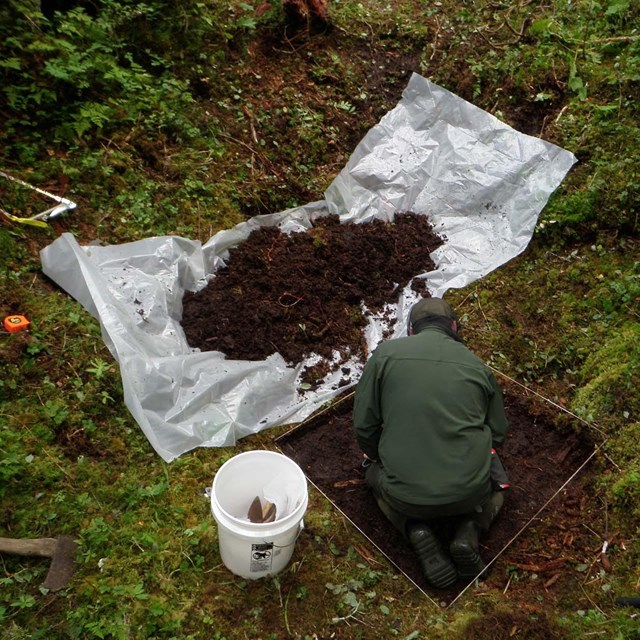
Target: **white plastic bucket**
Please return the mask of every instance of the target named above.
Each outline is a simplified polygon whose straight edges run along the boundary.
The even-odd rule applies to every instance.
[[[218,526],[219,549],[223,563],[232,573],[247,579],[255,579],[276,574],[283,570],[291,559],[297,538],[303,526],[302,520],[308,503],[307,479],[298,465],[286,456],[272,451],[259,450],[241,453],[224,463],[214,477],[211,494],[211,509]],[[268,499],[277,505],[276,520],[268,523],[252,523],[248,518],[249,507],[256,496]]]

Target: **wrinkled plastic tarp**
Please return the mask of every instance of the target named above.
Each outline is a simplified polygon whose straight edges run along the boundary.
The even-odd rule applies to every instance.
[[[118,246],[79,246],[72,235],[64,234],[41,252],[43,270],[100,321],[104,341],[120,365],[126,405],[157,452],[168,462],[194,447],[232,446],[238,439],[271,427],[303,420],[348,386],[337,387],[342,372],[330,374],[316,391],[299,392],[300,372],[315,358],[290,367],[277,352],[260,362],[227,360],[221,352],[197,352],[189,348],[180,324],[183,291],[203,288],[215,270],[225,265],[230,250],[260,226],[277,226],[287,233],[307,230],[318,216],[337,213],[343,222],[363,222],[373,218],[391,220],[396,211],[411,211],[429,216],[437,232],[447,237],[445,243],[432,254],[437,270],[415,276],[426,279],[432,295],[442,296],[449,288],[460,288],[488,273],[525,250],[541,211],[575,161],[573,154],[547,142],[519,133],[493,116],[414,73],[398,105],[367,133],[325,194],[324,200],[271,215],[259,216],[215,235],[205,244],[178,237],[157,237]],[[406,315],[416,296],[407,286],[393,309],[395,337],[406,331]],[[386,320],[372,317],[366,336],[370,349],[379,342]],[[362,363],[349,362],[353,387],[358,378]]]

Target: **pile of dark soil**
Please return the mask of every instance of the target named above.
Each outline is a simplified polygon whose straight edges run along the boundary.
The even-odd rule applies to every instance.
[[[309,232],[285,234],[275,227],[257,229],[242,243],[231,251],[226,267],[218,271],[205,289],[184,295],[182,324],[189,345],[205,351],[214,350],[223,352],[229,359],[262,360],[277,351],[290,364],[297,364],[314,353],[329,360],[337,350],[345,360],[353,355],[365,357],[365,347],[362,330],[367,323],[361,304],[374,313],[382,311],[385,304],[396,302],[400,292],[416,275],[436,268],[429,254],[444,242],[434,232],[426,216],[399,212],[391,223],[378,220],[360,224],[350,223],[340,224],[338,216],[321,217]],[[416,281],[414,288],[418,290],[422,281]]]
[[[354,438],[351,419],[353,393],[330,408],[275,440],[280,449],[299,464],[307,476],[386,556],[398,568],[424,591],[445,602],[451,602],[467,585],[459,584],[445,591],[434,591],[426,582],[413,551],[382,514],[365,483],[362,454]],[[559,429],[548,416],[535,409],[532,400],[514,392],[505,392],[505,408],[510,425],[509,435],[501,453],[501,458],[509,476],[511,487],[505,494],[505,504],[488,534],[481,542],[481,552],[486,564],[494,559],[585,461],[594,448],[569,426]],[[555,503],[555,517],[559,523],[570,520],[565,510],[575,509],[582,496],[572,496],[571,500]],[[449,539],[456,523],[453,519],[438,525],[437,532],[444,540]],[[551,568],[561,568],[563,561]]]

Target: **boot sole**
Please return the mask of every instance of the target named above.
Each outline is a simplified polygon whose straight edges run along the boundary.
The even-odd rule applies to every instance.
[[[481,576],[486,566],[479,554],[469,545],[452,543],[450,546],[450,552],[456,567],[461,578],[470,580]]]
[[[444,553],[438,540],[434,534],[429,530],[425,528],[418,528],[410,533],[409,538],[412,545],[420,560],[423,571],[428,582],[432,585],[438,588],[445,588],[451,586],[457,581],[458,575],[455,565]]]

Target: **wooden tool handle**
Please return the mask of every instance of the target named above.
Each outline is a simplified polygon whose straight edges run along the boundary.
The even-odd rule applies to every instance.
[[[26,539],[17,539],[0,537],[0,552],[28,556],[53,557],[57,546],[57,540],[52,538]]]

